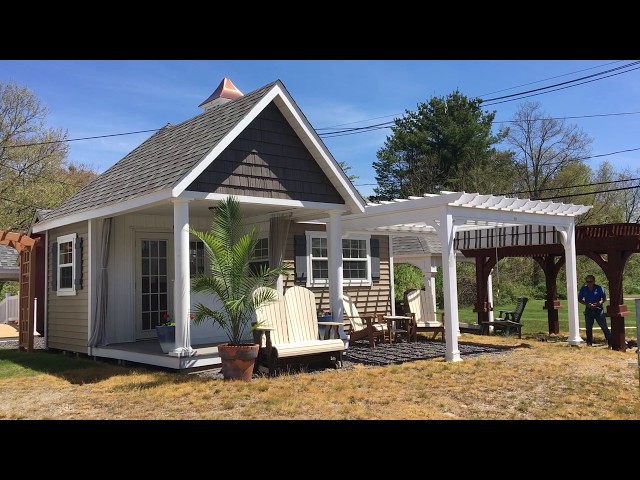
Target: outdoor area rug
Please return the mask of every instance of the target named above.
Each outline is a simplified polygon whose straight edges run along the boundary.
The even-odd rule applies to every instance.
[[[379,366],[404,363],[410,361],[432,359],[445,356],[445,343],[442,341],[419,338],[414,342],[400,342],[392,344],[381,344],[372,349],[368,348],[368,342],[364,340],[350,343],[349,347],[343,355],[343,359],[348,362]],[[462,357],[475,357],[482,354],[503,354],[512,349],[498,346],[459,343],[458,347]]]

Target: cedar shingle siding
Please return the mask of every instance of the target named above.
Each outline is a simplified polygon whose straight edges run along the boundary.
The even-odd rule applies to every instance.
[[[344,204],[344,200],[336,190],[275,104],[271,102],[258,116],[186,190],[192,191],[308,201]]]

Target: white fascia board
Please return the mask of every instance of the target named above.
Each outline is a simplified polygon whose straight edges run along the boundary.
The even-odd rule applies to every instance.
[[[281,207],[315,209],[329,211],[337,211],[342,212],[346,211],[346,205],[340,204],[294,200],[247,196],[216,193],[195,192],[187,191],[180,196],[183,198],[193,200],[203,200],[222,201],[232,196],[240,203],[248,204],[271,205]]]
[[[171,189],[166,189],[154,193],[109,205],[100,208],[87,210],[79,213],[61,217],[33,225],[33,232],[37,233],[66,225],[97,218],[119,215],[133,211],[142,209],[167,200],[171,198]]]
[[[321,154],[336,176],[354,204],[359,211],[364,211],[364,203],[359,200],[340,174],[319,142],[314,138],[315,134],[308,122],[297,112],[293,102],[285,91],[277,83],[254,106],[225,136],[173,189],[173,197],[179,197],[185,190],[229,145],[269,104],[273,100],[278,98],[289,111],[289,115],[283,114],[288,120],[294,118],[300,129],[293,127],[300,136],[299,129],[303,130]]]

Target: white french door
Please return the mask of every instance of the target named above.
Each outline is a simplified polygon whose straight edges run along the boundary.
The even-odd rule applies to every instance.
[[[155,327],[164,321],[163,316],[168,313],[173,317],[173,279],[174,275],[173,262],[172,234],[168,233],[142,232],[136,232],[136,298],[137,338],[150,338],[156,336]]]

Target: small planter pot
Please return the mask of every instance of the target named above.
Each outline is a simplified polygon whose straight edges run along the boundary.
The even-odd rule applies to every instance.
[[[156,331],[158,339],[160,343],[161,348],[164,353],[169,353],[175,349],[175,326],[156,326]]]

